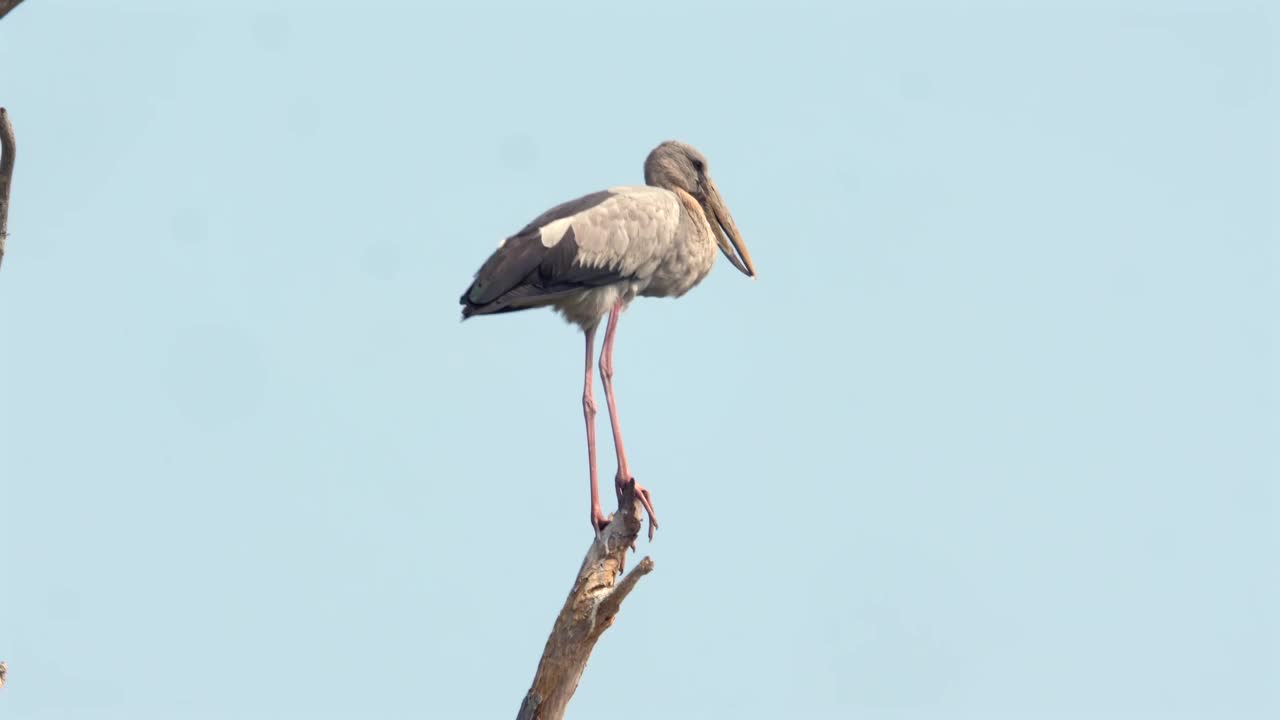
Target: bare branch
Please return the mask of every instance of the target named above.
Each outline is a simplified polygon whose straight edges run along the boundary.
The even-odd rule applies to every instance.
[[[601,636],[612,624],[624,600],[642,577],[652,571],[655,563],[646,556],[619,582],[615,582],[623,570],[628,549],[633,547],[642,527],[643,506],[636,501],[633,483],[624,492],[618,511],[603,532],[601,541],[592,541],[567,599],[556,620],[540,661],[532,684],[521,706],[517,720],[561,720],[585,668],[591,652]]]
[[[21,0],[0,0],[0,18],[2,18],[23,1]]]
[[[600,604],[598,614],[610,618],[614,617],[620,609],[621,603],[634,588],[641,577],[650,573],[654,567],[652,559],[645,556],[638,565],[631,570],[615,588]]]
[[[8,235],[7,230],[9,199],[10,190],[14,166],[16,146],[13,130],[6,110],[0,106],[0,264],[2,264],[5,250],[5,243]]]

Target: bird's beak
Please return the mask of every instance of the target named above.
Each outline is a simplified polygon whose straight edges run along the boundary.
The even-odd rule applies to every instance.
[[[733,219],[722,198],[715,184],[708,177],[707,182],[707,200],[708,220],[716,237],[719,247],[731,263],[740,271],[746,275],[755,278],[756,272],[752,260]]]

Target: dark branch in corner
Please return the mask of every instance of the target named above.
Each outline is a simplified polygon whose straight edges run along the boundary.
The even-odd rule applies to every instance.
[[[0,106],[0,265],[3,260],[7,235],[8,201],[14,163],[15,141],[12,127],[5,109]],[[0,0],[0,18],[2,18],[23,1],[21,0]],[[7,664],[0,660],[0,688],[4,687],[7,674]]]
[[[0,18],[2,18],[23,1],[21,0],[0,0]]]
[[[568,597],[554,624],[537,669],[534,680],[521,706],[517,720],[561,720],[597,641],[612,624],[623,602],[642,576],[652,571],[654,563],[646,556],[620,582],[616,579],[623,571],[628,549],[634,546],[641,529],[643,506],[636,502],[633,483],[625,491],[618,511],[602,534],[602,541],[593,541],[582,564]]]
[[[16,146],[13,130],[6,110],[0,106],[0,264],[2,264],[5,250],[5,245],[8,234],[7,227],[10,190],[13,172]]]

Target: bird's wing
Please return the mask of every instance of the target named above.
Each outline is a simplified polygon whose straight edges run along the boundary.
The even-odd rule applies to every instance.
[[[577,291],[644,276],[652,272],[679,225],[681,206],[674,193],[646,186],[628,186],[589,194],[552,208],[529,223],[517,233],[507,238],[479,269],[471,285],[460,299],[466,316],[533,307]]]

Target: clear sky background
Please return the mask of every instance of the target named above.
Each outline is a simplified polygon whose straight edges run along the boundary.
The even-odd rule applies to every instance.
[[[536,3],[112,2],[30,0],[0,23],[0,104],[10,109],[19,140],[8,255],[0,272],[0,655],[11,667],[0,710],[4,718],[513,718],[590,535],[581,401],[581,336],[548,311],[459,323],[457,298],[497,241],[552,204],[613,184],[642,182],[642,158],[661,139],[682,138],[703,150],[761,271],[754,283],[721,262],[684,300],[639,300],[620,325],[616,385],[633,470],[653,491],[663,528],[642,550],[657,562],[598,647],[569,712],[575,718],[1280,718],[1280,408],[1278,398],[1278,13],[1247,2],[875,3]],[[601,475],[615,472],[603,414]]]

